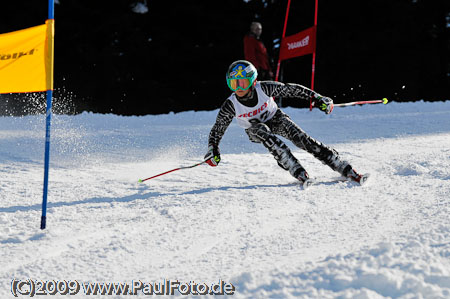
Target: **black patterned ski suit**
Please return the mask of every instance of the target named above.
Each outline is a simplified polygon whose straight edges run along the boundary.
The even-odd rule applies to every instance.
[[[252,123],[251,127],[244,129],[252,142],[262,143],[276,159],[280,167],[290,172],[293,176],[297,178],[299,173],[304,169],[285,144],[276,135],[281,136],[289,140],[298,147],[310,153],[315,157],[345,177],[351,168],[348,162],[341,160],[337,151],[325,145],[311,137],[290,119],[290,117],[278,108],[272,118],[263,122]],[[269,97],[298,98],[308,100],[317,93],[303,86],[296,84],[288,84],[272,81],[261,81],[259,86],[264,93]],[[209,135],[209,146],[213,146],[217,147],[226,130],[236,115],[234,104],[229,98],[222,105],[217,117],[216,121]],[[252,90],[246,98],[237,98],[240,104],[249,107],[254,107],[258,101],[258,96],[256,91]]]

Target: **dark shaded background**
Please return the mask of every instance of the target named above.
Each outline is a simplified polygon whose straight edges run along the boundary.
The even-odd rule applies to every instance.
[[[145,15],[131,11],[137,0],[96,1],[78,0],[60,0],[55,6],[56,31],[55,44],[55,107],[64,107],[56,112],[73,113],[88,111],[129,115],[155,114],[191,110],[210,110],[218,108],[230,93],[225,82],[225,72],[232,61],[243,58],[243,37],[252,21],[260,21],[264,27],[262,37],[276,64],[278,54],[273,41],[281,37],[287,0],[219,0],[147,1],[148,11]],[[345,1],[319,0],[315,90],[324,95],[333,97],[336,103],[349,101],[388,98],[392,101],[447,100],[449,87],[449,22],[450,17],[448,0],[399,0]],[[2,2],[0,9],[0,34],[45,23],[47,14],[47,0],[24,0]],[[314,0],[292,0],[286,35],[291,35],[314,25]],[[312,54],[283,62],[283,81],[310,86]],[[25,97],[21,95],[1,95],[0,110],[8,109],[8,113],[22,114],[30,111],[30,97],[41,103],[42,94]],[[284,99],[282,106],[307,107],[306,101]]]

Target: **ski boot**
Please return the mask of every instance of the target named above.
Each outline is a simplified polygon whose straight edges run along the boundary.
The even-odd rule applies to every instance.
[[[370,175],[368,174],[360,174],[355,171],[349,164],[344,171],[345,177],[350,180],[356,182],[360,185],[361,185],[365,184]]]

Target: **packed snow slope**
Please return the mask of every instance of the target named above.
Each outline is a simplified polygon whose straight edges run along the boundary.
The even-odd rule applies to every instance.
[[[204,165],[171,173],[140,184],[138,180],[178,167],[192,165],[202,160],[207,148],[207,138],[218,111],[206,112],[187,112],[157,116],[129,117],[85,113],[75,116],[55,115],[53,119],[47,229],[39,230],[42,196],[45,116],[0,117],[0,298],[12,297],[11,284],[12,279],[59,280],[86,282],[161,282],[165,279],[183,282],[214,283],[221,280],[234,284],[236,291],[233,298],[450,298],[450,101],[429,103],[395,103],[338,108],[330,115],[304,109],[284,109],[304,130],[317,139],[333,147],[359,171],[371,174],[371,180],[363,187],[347,182],[332,182],[338,175],[310,155],[287,142],[306,169],[319,183],[304,191],[288,173],[280,168],[262,145],[251,143],[242,129],[232,122],[221,143],[222,162],[215,168]],[[91,297],[80,291],[74,298]],[[107,296],[118,299],[131,296]]]

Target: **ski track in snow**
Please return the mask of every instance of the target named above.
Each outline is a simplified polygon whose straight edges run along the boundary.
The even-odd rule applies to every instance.
[[[213,283],[223,280],[236,286],[235,298],[450,298],[450,101],[430,103],[418,102],[338,108],[329,117],[317,111],[288,108],[283,110],[313,137],[333,147],[359,171],[372,174],[367,184],[361,187],[348,182],[332,182],[338,175],[306,153],[287,143],[306,169],[320,182],[303,191],[291,176],[279,167],[263,146],[249,142],[244,132],[233,122],[221,142],[222,161],[216,169],[204,165],[171,173],[141,184],[136,181],[180,166],[188,166],[201,161],[206,151],[207,137],[218,112],[187,112],[155,116],[125,117],[85,113],[75,116],[55,115],[53,119],[47,229],[39,230],[42,195],[44,136],[44,116],[0,117],[0,298],[12,297],[10,287],[12,279],[65,280],[108,282],[130,282],[134,280],[157,282],[165,279]],[[75,298],[89,297],[80,292]]]

